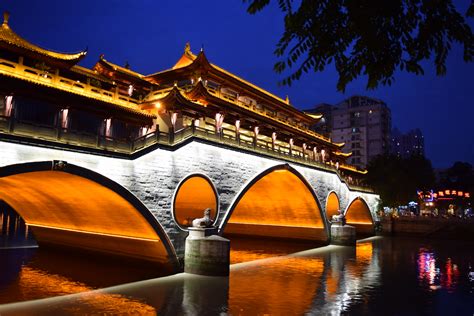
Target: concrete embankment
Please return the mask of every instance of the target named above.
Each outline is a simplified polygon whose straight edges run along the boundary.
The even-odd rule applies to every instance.
[[[446,218],[414,217],[402,217],[398,218],[384,218],[381,222],[383,235],[391,235],[418,236],[438,238],[460,239],[467,238],[474,238],[474,219]]]

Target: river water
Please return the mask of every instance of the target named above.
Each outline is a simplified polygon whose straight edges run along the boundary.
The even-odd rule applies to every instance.
[[[470,241],[428,240],[374,237],[358,241],[356,247],[327,246],[310,249],[313,245],[293,243],[232,239],[232,264],[230,278],[197,276],[182,273],[170,276],[160,276],[159,271],[79,254],[59,252],[37,248],[25,225],[12,214],[4,214],[0,221],[1,226],[0,251],[0,315],[107,314],[214,315],[420,315],[474,315],[474,242]]]

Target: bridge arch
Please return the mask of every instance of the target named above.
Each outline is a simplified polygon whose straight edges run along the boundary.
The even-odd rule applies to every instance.
[[[200,173],[192,173],[183,178],[178,185],[174,193],[172,201],[172,213],[174,221],[181,230],[187,231],[187,227],[192,226],[192,219],[203,217],[203,210],[207,208],[211,208],[211,218],[216,222],[218,218],[219,210],[219,199],[216,187],[210,178],[204,174]]]
[[[327,196],[326,201],[326,206],[325,211],[327,220],[331,220],[332,216],[335,215],[339,215],[340,205],[340,200],[338,194],[334,191],[330,191]]]
[[[374,221],[368,205],[366,201],[361,197],[355,197],[348,205],[344,213],[346,218],[347,224],[351,225],[356,227],[356,232],[363,235],[372,234],[374,233]]]
[[[231,204],[220,225],[219,232],[223,235],[229,235],[252,236],[290,239],[328,241],[327,224],[321,207],[314,190],[302,174],[288,164],[283,164],[271,167],[262,172],[245,184],[243,188]]]
[[[173,271],[178,270],[178,261],[174,248],[160,224],[142,202],[129,191],[114,181],[88,169],[60,161],[44,161],[10,165],[0,168],[0,198],[13,208],[25,221],[32,231],[39,245],[49,245],[67,247],[120,256],[141,261],[157,263]]]

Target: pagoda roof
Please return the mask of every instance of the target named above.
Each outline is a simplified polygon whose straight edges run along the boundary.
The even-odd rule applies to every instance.
[[[317,113],[309,113],[304,111],[302,112],[309,116],[313,118],[313,119],[320,120],[323,116],[323,114]]]
[[[290,103],[288,95],[285,100],[251,83],[240,77],[235,75],[228,71],[216,65],[209,62],[202,49],[198,55],[196,55],[191,51],[189,43],[187,43],[183,54],[177,62],[172,68],[145,76],[145,79],[155,83],[161,84],[160,79],[163,78],[167,78],[173,80],[179,79],[179,77],[188,73],[192,73],[199,69],[216,74],[238,85],[246,87],[249,91],[268,99],[272,101],[274,105],[279,105],[281,109],[297,115],[312,124],[315,124],[320,118],[309,115],[293,107]]]
[[[30,55],[39,55],[53,61],[60,62],[71,65],[75,64],[85,57],[87,52],[86,50],[76,53],[65,53],[57,52],[42,48],[24,39],[12,30],[8,24],[9,20],[9,15],[6,11],[4,14],[4,20],[0,28],[0,47],[6,48],[9,47],[13,47],[21,53],[26,53]]]
[[[113,81],[110,79],[100,74],[95,71],[88,68],[83,67],[78,65],[75,65],[70,68],[71,72],[72,71],[79,74],[94,78],[98,80],[112,84],[113,84]]]
[[[347,157],[345,158],[352,156],[353,153],[351,152],[347,153],[341,152],[333,152],[336,156]]]
[[[344,144],[333,143],[331,140],[310,130],[304,130],[272,117],[270,117],[256,111],[253,111],[235,104],[230,101],[214,96],[204,85],[202,81],[199,81],[191,91],[185,91],[175,86],[169,91],[169,93],[158,99],[150,100],[150,102],[159,101],[165,103],[178,104],[174,102],[170,102],[170,98],[176,98],[181,103],[183,103],[189,106],[192,104],[194,109],[207,107],[211,104],[218,105],[219,103],[223,103],[229,106],[229,108],[233,108],[237,111],[254,112],[255,118],[265,118],[273,125],[284,127],[287,130],[292,130],[298,134],[313,138],[334,148],[341,148]]]
[[[131,70],[125,67],[120,66],[116,64],[106,60],[102,54],[99,58],[99,62],[104,64],[115,71],[122,73],[129,76],[134,77],[137,79],[143,79],[144,77],[145,76],[137,72]]]

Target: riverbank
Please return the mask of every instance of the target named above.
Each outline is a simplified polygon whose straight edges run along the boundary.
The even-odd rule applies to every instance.
[[[474,219],[448,218],[437,218],[420,216],[418,217],[401,217],[395,218],[387,217],[383,218],[381,222],[383,235],[400,236],[416,236],[434,238],[467,240],[466,239],[474,240]]]

